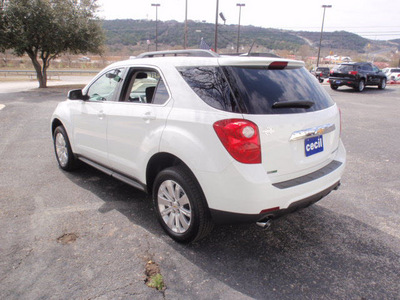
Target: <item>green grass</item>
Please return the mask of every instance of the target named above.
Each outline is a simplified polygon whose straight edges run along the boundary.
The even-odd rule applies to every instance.
[[[164,284],[163,276],[162,275],[158,273],[158,274],[152,276],[148,282],[147,285],[150,287],[155,288],[160,291],[164,289],[165,285]]]

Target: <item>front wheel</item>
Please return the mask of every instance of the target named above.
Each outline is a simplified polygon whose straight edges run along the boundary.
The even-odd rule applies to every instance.
[[[384,78],[382,79],[381,80],[378,86],[379,89],[385,89],[386,85],[386,79]]]
[[[57,160],[59,165],[63,170],[67,171],[71,171],[77,167],[77,159],[72,151],[68,137],[64,127],[59,125],[54,131],[53,136],[54,148]]]
[[[204,195],[197,181],[191,173],[184,166],[175,166],[161,171],[157,176],[153,188],[153,202],[159,223],[170,237],[179,242],[188,243],[199,240],[207,235],[212,230],[213,225]]]

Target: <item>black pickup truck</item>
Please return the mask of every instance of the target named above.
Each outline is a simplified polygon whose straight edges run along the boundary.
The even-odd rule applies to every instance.
[[[333,69],[329,77],[329,82],[332,89],[335,90],[340,86],[345,85],[351,87],[360,92],[364,90],[365,86],[369,86],[373,85],[378,86],[379,89],[383,89],[386,87],[386,83],[387,79],[385,74],[379,69],[371,63],[363,62],[356,63],[344,63],[334,68]]]

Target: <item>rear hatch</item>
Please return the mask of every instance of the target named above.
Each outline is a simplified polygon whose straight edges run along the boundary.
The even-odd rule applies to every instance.
[[[353,64],[341,64],[333,69],[330,75],[330,77],[339,78],[354,78],[357,73],[357,66]]]
[[[233,113],[239,118],[247,119],[257,125],[259,133],[261,146],[261,162],[272,183],[288,180],[310,173],[325,166],[331,162],[339,145],[340,135],[340,118],[337,106],[319,83],[304,67],[303,62],[279,60],[225,58],[219,60],[219,66],[189,67],[177,68],[188,84],[204,102],[217,109]]]
[[[327,67],[319,67],[316,69],[318,74],[318,72],[323,74],[321,75],[325,78],[329,77],[330,73],[330,69]]]
[[[306,69],[295,63],[290,63],[286,66],[278,64],[272,67],[258,66],[224,66],[226,74],[234,93],[242,104],[243,117],[255,123],[258,127],[260,136],[262,164],[273,182],[283,181],[307,174],[321,168],[331,162],[339,145],[340,135],[340,115],[336,105],[324,89]]]

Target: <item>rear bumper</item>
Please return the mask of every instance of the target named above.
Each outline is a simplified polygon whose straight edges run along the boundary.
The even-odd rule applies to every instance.
[[[344,85],[352,87],[356,87],[358,86],[358,82],[356,79],[352,78],[345,78],[331,77],[329,78],[329,82],[331,85],[340,86],[344,86]]]
[[[234,213],[210,209],[211,214],[213,221],[217,224],[247,223],[253,223],[262,221],[266,221],[269,219],[275,219],[287,214],[289,214],[299,210],[307,207],[317,202],[327,195],[333,190],[337,190],[340,185],[340,181],[334,184],[326,189],[316,194],[300,200],[294,202],[284,209],[280,209],[260,214],[246,214]]]
[[[320,200],[338,186],[345,168],[346,154],[342,142],[332,157],[332,161],[321,168],[314,171],[289,180],[276,182],[267,174],[262,166],[238,164],[233,164],[222,172],[216,173],[200,173],[195,174],[203,190],[214,221],[218,223],[255,222],[271,217],[275,218],[282,215],[307,206]]]

